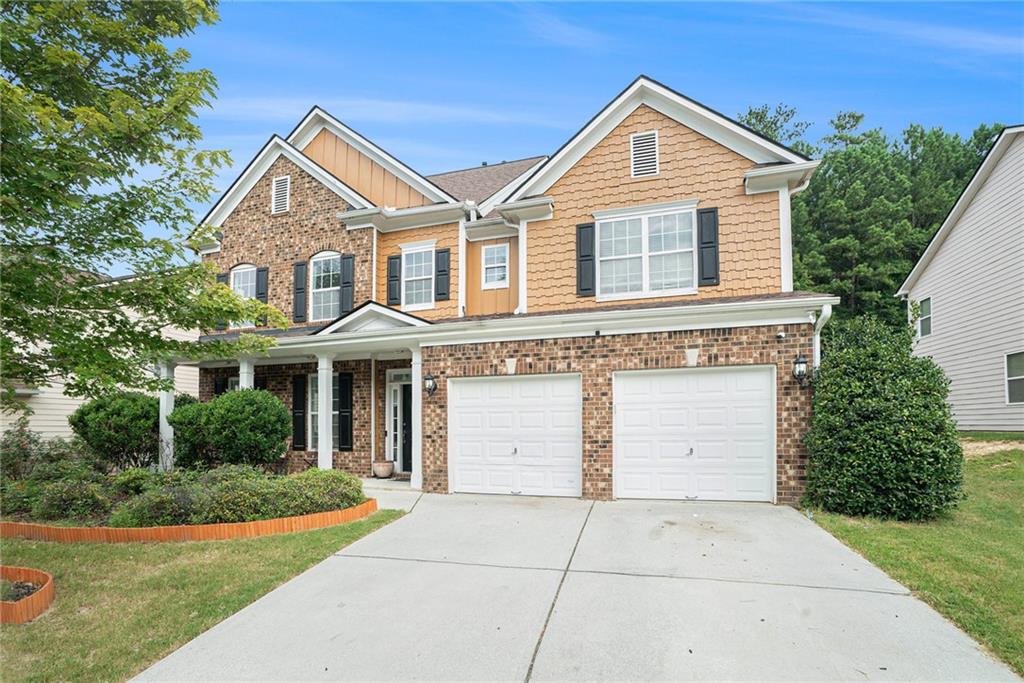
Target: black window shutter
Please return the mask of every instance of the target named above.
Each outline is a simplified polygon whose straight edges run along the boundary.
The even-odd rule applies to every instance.
[[[577,225],[576,243],[577,291],[577,296],[595,296],[595,223]]]
[[[255,298],[265,304],[268,302],[269,268],[265,267],[259,267],[256,272],[256,277]],[[258,322],[262,325],[266,325],[267,321],[265,317]]]
[[[260,375],[254,377],[254,389],[267,390],[268,386],[268,379],[266,375]]]
[[[226,377],[216,377],[214,380],[214,396],[219,396],[227,391],[227,381],[228,381]]]
[[[293,267],[293,322],[305,322],[307,314],[307,262],[296,262]]]
[[[353,373],[338,373],[335,386],[334,405],[339,414],[337,439],[337,450],[344,451],[353,451]]]
[[[216,277],[217,282],[230,286],[229,283],[229,273],[218,273]],[[226,322],[222,321],[218,321],[215,327],[219,330],[222,330],[227,328]]]
[[[345,254],[341,256],[340,271],[340,315],[348,314],[354,307],[354,254]]]
[[[718,208],[707,208],[697,210],[698,234],[698,259],[699,273],[698,286],[704,286],[719,285],[719,251],[718,228]]]
[[[394,256],[389,256],[387,262],[387,305],[400,305],[401,301],[401,275],[402,259],[399,254]]]
[[[435,301],[445,301],[450,299],[450,249],[446,248],[444,249],[439,249],[435,251],[435,293],[434,297]]]
[[[306,450],[306,408],[307,376],[303,374],[298,374],[292,376],[292,450]]]

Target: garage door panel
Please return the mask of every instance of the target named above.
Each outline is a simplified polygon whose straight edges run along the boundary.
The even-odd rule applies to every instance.
[[[696,409],[696,419],[694,425],[697,428],[717,427],[724,428],[728,428],[728,408],[724,407],[704,407]]]

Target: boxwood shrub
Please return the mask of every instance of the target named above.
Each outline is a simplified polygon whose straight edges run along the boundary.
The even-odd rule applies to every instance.
[[[914,331],[909,326],[893,328],[867,317],[833,327],[815,384],[812,423],[804,440],[809,450],[807,501],[832,512],[906,520],[930,519],[953,507],[962,496],[962,456],[955,425],[947,403],[948,381],[941,369],[930,358],[913,356]]]

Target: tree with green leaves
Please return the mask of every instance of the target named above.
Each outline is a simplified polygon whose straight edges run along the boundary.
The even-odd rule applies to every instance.
[[[272,325],[284,325],[282,314],[260,302],[242,299],[216,280],[214,271],[193,259],[188,245],[211,241],[211,230],[197,227],[192,207],[210,201],[216,171],[228,161],[226,152],[202,150],[196,114],[214,96],[215,78],[208,70],[188,70],[189,53],[166,45],[218,20],[214,3],[205,0],[24,2],[6,1],[0,9],[0,93],[3,105],[2,158],[0,162],[0,305],[0,402],[5,410],[17,408],[15,385],[46,386],[60,377],[71,395],[92,397],[116,388],[154,390],[165,386],[151,371],[154,362],[171,357],[229,356],[242,352],[259,352],[273,342],[250,334],[234,342],[201,343],[165,339],[165,328],[210,329],[221,323],[267,318]],[[135,278],[113,279],[103,275],[117,266],[135,274]]]

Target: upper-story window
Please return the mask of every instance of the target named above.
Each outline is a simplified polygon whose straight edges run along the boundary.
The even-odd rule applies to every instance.
[[[290,175],[274,177],[272,187],[272,200],[271,213],[275,214],[288,212],[290,208]]]
[[[322,252],[312,257],[310,270],[311,276],[310,289],[311,295],[310,300],[311,304],[310,317],[311,321],[335,319],[340,313],[341,295],[340,289],[341,281],[341,254],[334,252]]]
[[[655,176],[659,174],[659,155],[658,134],[656,130],[636,133],[630,136],[631,165],[631,174],[633,178]]]
[[[597,225],[597,276],[599,300],[623,299],[696,293],[695,276],[697,270],[696,251],[694,247],[695,210],[691,209],[620,217],[599,221]]]
[[[413,245],[402,245],[402,310],[420,310],[434,307],[434,241],[430,242]]]
[[[230,285],[232,290],[241,297],[248,298],[256,298],[256,290],[257,270],[256,266],[249,264],[240,264],[231,269],[230,276]],[[250,327],[254,326],[254,322],[250,321],[244,321],[236,323],[235,327]]]
[[[482,247],[482,276],[481,281],[483,289],[500,289],[509,287],[509,274],[508,270],[509,252],[509,243],[486,245]]]
[[[924,297],[919,302],[919,317],[917,323],[918,332],[921,337],[930,335],[932,331],[932,309],[930,297]]]

